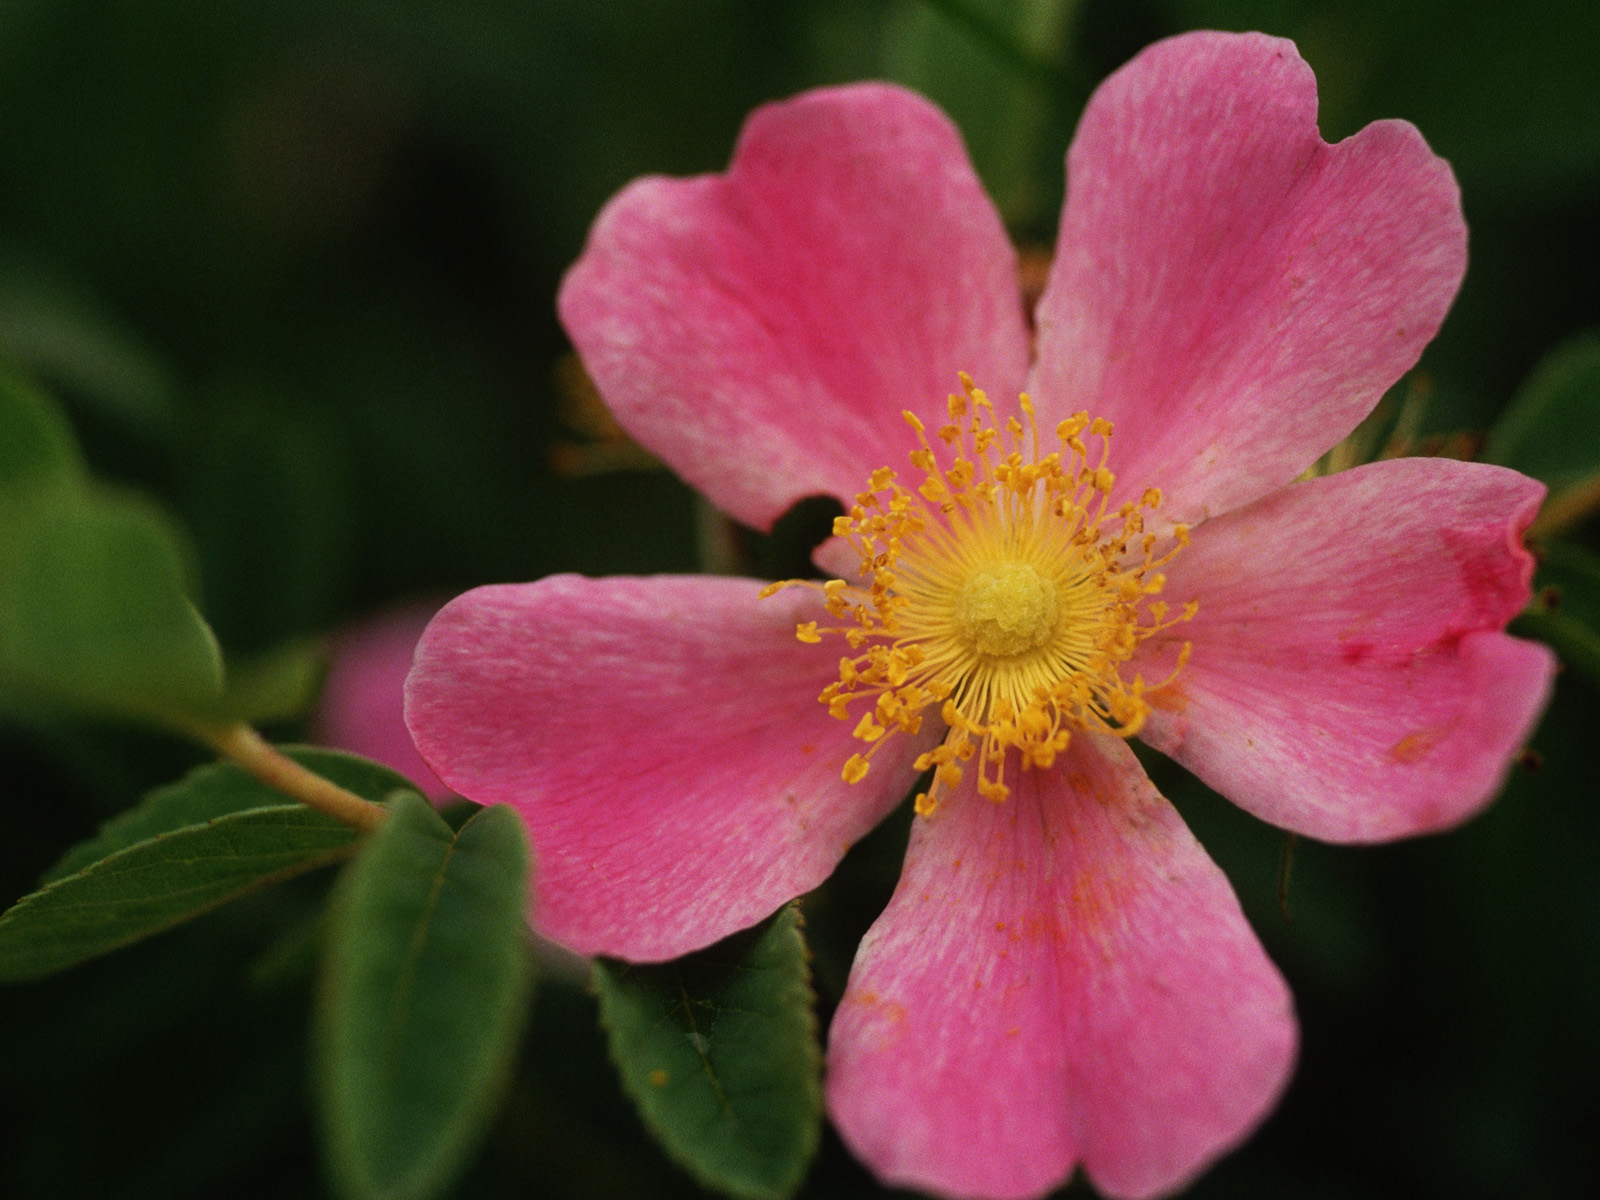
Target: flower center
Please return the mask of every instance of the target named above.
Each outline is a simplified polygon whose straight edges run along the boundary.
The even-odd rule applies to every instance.
[[[963,393],[949,397],[950,422],[937,432],[946,450],[942,462],[918,417],[904,413],[920,444],[909,459],[924,477],[914,493],[898,484],[895,471],[881,467],[833,529],[859,553],[861,582],[784,580],[766,588],[763,597],[790,586],[818,587],[837,626],[799,625],[797,638],[815,644],[826,634],[841,636],[854,653],[840,660],[839,678],[818,697],[836,718],[850,720],[857,702],[866,702],[853,734],[868,746],[844,763],[843,778],[854,783],[867,775],[871,756],[891,733],[917,734],[926,709],[935,704],[949,730],[941,744],[917,759],[917,770],[933,769],[933,784],[916,801],[917,812],[930,816],[975,758],[979,792],[997,802],[1007,798],[1006,763],[1013,749],[1024,767],[1048,768],[1077,731],[1133,736],[1150,712],[1143,678],[1124,679],[1121,669],[1145,638],[1194,616],[1194,602],[1170,617],[1159,569],[1188,543],[1188,529],[1180,524],[1164,534],[1145,531],[1143,512],[1159,507],[1160,491],[1149,487],[1139,500],[1109,509],[1111,423],[1080,413],[1056,426],[1061,449],[1042,454],[1031,399],[1019,397],[1026,424],[1013,417],[999,426],[987,396],[962,374]],[[1182,669],[1190,648],[1184,644],[1173,674]],[[1083,435],[1100,440],[1093,457]]]
[[[1056,629],[1059,608],[1056,589],[1036,568],[1025,562],[1008,561],[977,571],[956,592],[953,622],[958,634],[976,654],[999,658],[1013,657],[1046,644]]]

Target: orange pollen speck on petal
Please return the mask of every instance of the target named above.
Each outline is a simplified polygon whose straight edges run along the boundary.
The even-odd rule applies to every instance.
[[[1160,569],[1188,544],[1186,526],[1146,532],[1144,513],[1160,507],[1160,489],[1146,487],[1139,501],[1109,507],[1115,478],[1109,467],[1112,425],[1081,412],[1056,426],[1057,448],[1044,453],[1031,399],[1019,397],[1021,417],[998,421],[988,397],[963,373],[962,392],[949,397],[949,422],[937,430],[938,450],[916,415],[904,413],[918,444],[908,457],[923,479],[908,490],[888,467],[877,469],[833,533],[848,540],[860,558],[860,582],[787,580],[768,586],[763,597],[793,585],[819,589],[834,625],[806,622],[796,632],[803,643],[840,636],[850,652],[839,660],[839,677],[818,696],[836,718],[855,721],[854,736],[868,745],[842,766],[843,779],[854,784],[867,775],[872,755],[896,733],[916,734],[930,708],[949,728],[941,744],[916,759],[917,770],[933,770],[932,784],[915,799],[918,815],[931,816],[968,770],[976,770],[978,793],[997,802],[1007,798],[1006,767],[1013,750],[1024,768],[1049,768],[1079,730],[1133,737],[1151,710],[1144,694],[1169,683],[1189,657],[1184,643],[1172,675],[1153,686],[1121,672],[1142,641],[1195,615],[1193,601],[1176,611],[1156,597],[1166,583]]]

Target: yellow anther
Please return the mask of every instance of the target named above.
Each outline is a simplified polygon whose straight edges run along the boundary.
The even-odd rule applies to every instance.
[[[797,624],[796,635],[797,639],[803,643],[812,644],[820,643],[821,635],[818,630],[818,624],[816,621]]]
[[[1010,789],[1002,783],[985,779],[980,779],[977,786],[981,795],[995,803],[1002,803],[1008,798]]]
[[[997,420],[987,396],[964,374],[961,393],[949,396],[950,422],[937,432],[948,450],[936,450],[921,419],[903,414],[917,441],[908,458],[922,480],[910,489],[887,466],[874,471],[849,513],[834,520],[833,532],[855,548],[866,583],[784,581],[762,590],[763,597],[789,586],[820,588],[828,611],[842,624],[821,630],[814,621],[798,625],[797,637],[812,643],[828,633],[843,637],[855,653],[839,660],[839,677],[818,696],[833,717],[849,720],[851,703],[860,698],[870,706],[857,717],[853,736],[874,748],[894,733],[917,734],[926,710],[936,709],[948,730],[941,744],[916,757],[916,770],[933,770],[932,785],[916,798],[916,812],[930,817],[973,764],[978,794],[1002,803],[1012,791],[1004,779],[1013,756],[1022,769],[1048,769],[1080,731],[1133,736],[1150,712],[1143,679],[1121,674],[1143,640],[1195,615],[1192,600],[1174,617],[1166,600],[1150,600],[1165,587],[1163,568],[1190,540],[1186,526],[1172,526],[1171,535],[1146,530],[1144,513],[1161,505],[1160,489],[1144,488],[1138,502],[1108,503],[1116,478],[1108,466],[1112,423],[1080,412],[1056,425],[1058,447],[1041,447],[1033,400],[1019,396],[1020,419]],[[867,754],[856,754],[843,766],[843,778],[854,783],[868,772]],[[1170,681],[1189,659],[1186,645],[1178,656]]]
[[[852,736],[867,742],[874,742],[882,738],[886,731],[885,727],[876,722],[872,713],[868,712],[863,714],[853,732]]]

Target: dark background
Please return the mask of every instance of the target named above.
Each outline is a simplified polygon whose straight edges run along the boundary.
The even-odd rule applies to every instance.
[[[1060,161],[1088,89],[1147,42],[1190,27],[1257,28],[1295,38],[1320,79],[1323,135],[1336,140],[1376,117],[1410,118],[1459,173],[1471,235],[1471,267],[1457,306],[1425,359],[1428,434],[1485,431],[1543,354],[1600,321],[1600,9],[1584,0],[1381,2],[846,0],[551,0],[7,1],[0,3],[0,354],[62,398],[97,472],[159,496],[193,534],[203,608],[228,650],[245,654],[332,629],[396,602],[554,572],[690,571],[702,564],[695,499],[664,471],[633,468],[572,396],[551,299],[599,204],[637,173],[719,170],[750,107],[819,83],[888,76],[924,90],[952,112],[1020,244],[1048,248],[1062,191]],[[1458,833],[1374,850],[1298,845],[1285,915],[1278,900],[1282,839],[1166,765],[1155,774],[1229,875],[1296,996],[1305,1030],[1301,1066],[1277,1115],[1191,1191],[1205,1197],[1586,1197],[1600,1194],[1600,816],[1594,771],[1600,697],[1569,671],[1535,743],[1543,765],[1518,769],[1496,807]],[[309,921],[326,879],[268,893],[55,981],[0,990],[0,1196],[316,1196],[304,1042],[311,978]],[[693,1195],[643,1135],[620,1093],[581,986],[546,983],[506,1105],[460,1196]],[[140,731],[39,719],[0,726],[0,902],[22,895],[64,847],[198,759],[189,748]],[[839,993],[852,946],[892,887],[904,816],[855,851],[834,883],[806,903],[824,1012]],[[738,544],[757,573],[803,561],[804,519]],[[869,1181],[828,1135],[809,1195],[874,1194]]]

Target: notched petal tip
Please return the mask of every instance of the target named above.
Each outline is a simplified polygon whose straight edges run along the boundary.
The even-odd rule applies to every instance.
[[[951,1196],[1034,1198],[1065,1182],[1078,1164],[1107,1196],[1144,1197],[1171,1193],[1247,1135],[1275,1105],[1292,1070],[1298,1038],[1288,988],[1252,934],[1227,883],[1119,740],[1084,736],[1047,771],[1024,772],[1004,804],[989,804],[970,781],[946,800],[935,819],[915,825],[904,874],[889,906],[866,937],[830,1034],[828,1103],[844,1139],[885,1181]]]
[[[846,498],[905,436],[899,417],[908,397],[923,405],[941,395],[959,365],[1009,390],[1020,387],[1030,354],[1013,249],[949,119],[924,98],[891,84],[858,84],[813,91],[757,109],[745,126],[726,174],[633,182],[606,205],[558,296],[557,312],[621,427],[727,513],[765,529],[795,500],[810,493]]]
[[[1297,484],[1195,530],[1190,550],[1173,565],[1171,585],[1197,596],[1200,610],[1182,633],[1195,646],[1176,703],[1154,705],[1145,736],[1216,789],[1262,818],[1296,832],[1334,842],[1370,843],[1441,830],[1465,821],[1493,798],[1547,700],[1552,661],[1547,651],[1501,632],[1528,600],[1532,558],[1519,541],[1544,489],[1506,468],[1441,459],[1393,459]]]
[[[1465,273],[1466,235],[1458,187],[1449,168],[1405,122],[1381,121],[1330,147],[1317,130],[1316,80],[1291,43],[1263,36],[1204,32],[1181,35],[1148,48],[1109,79],[1090,101],[1068,156],[1068,190],[1056,260],[1040,306],[1038,359],[1032,384],[1042,412],[1065,414],[1082,407],[1117,420],[1120,478],[1158,482],[1167,494],[1166,518],[1192,522],[1236,508],[1290,481],[1348,433],[1418,357],[1441,323]]]

